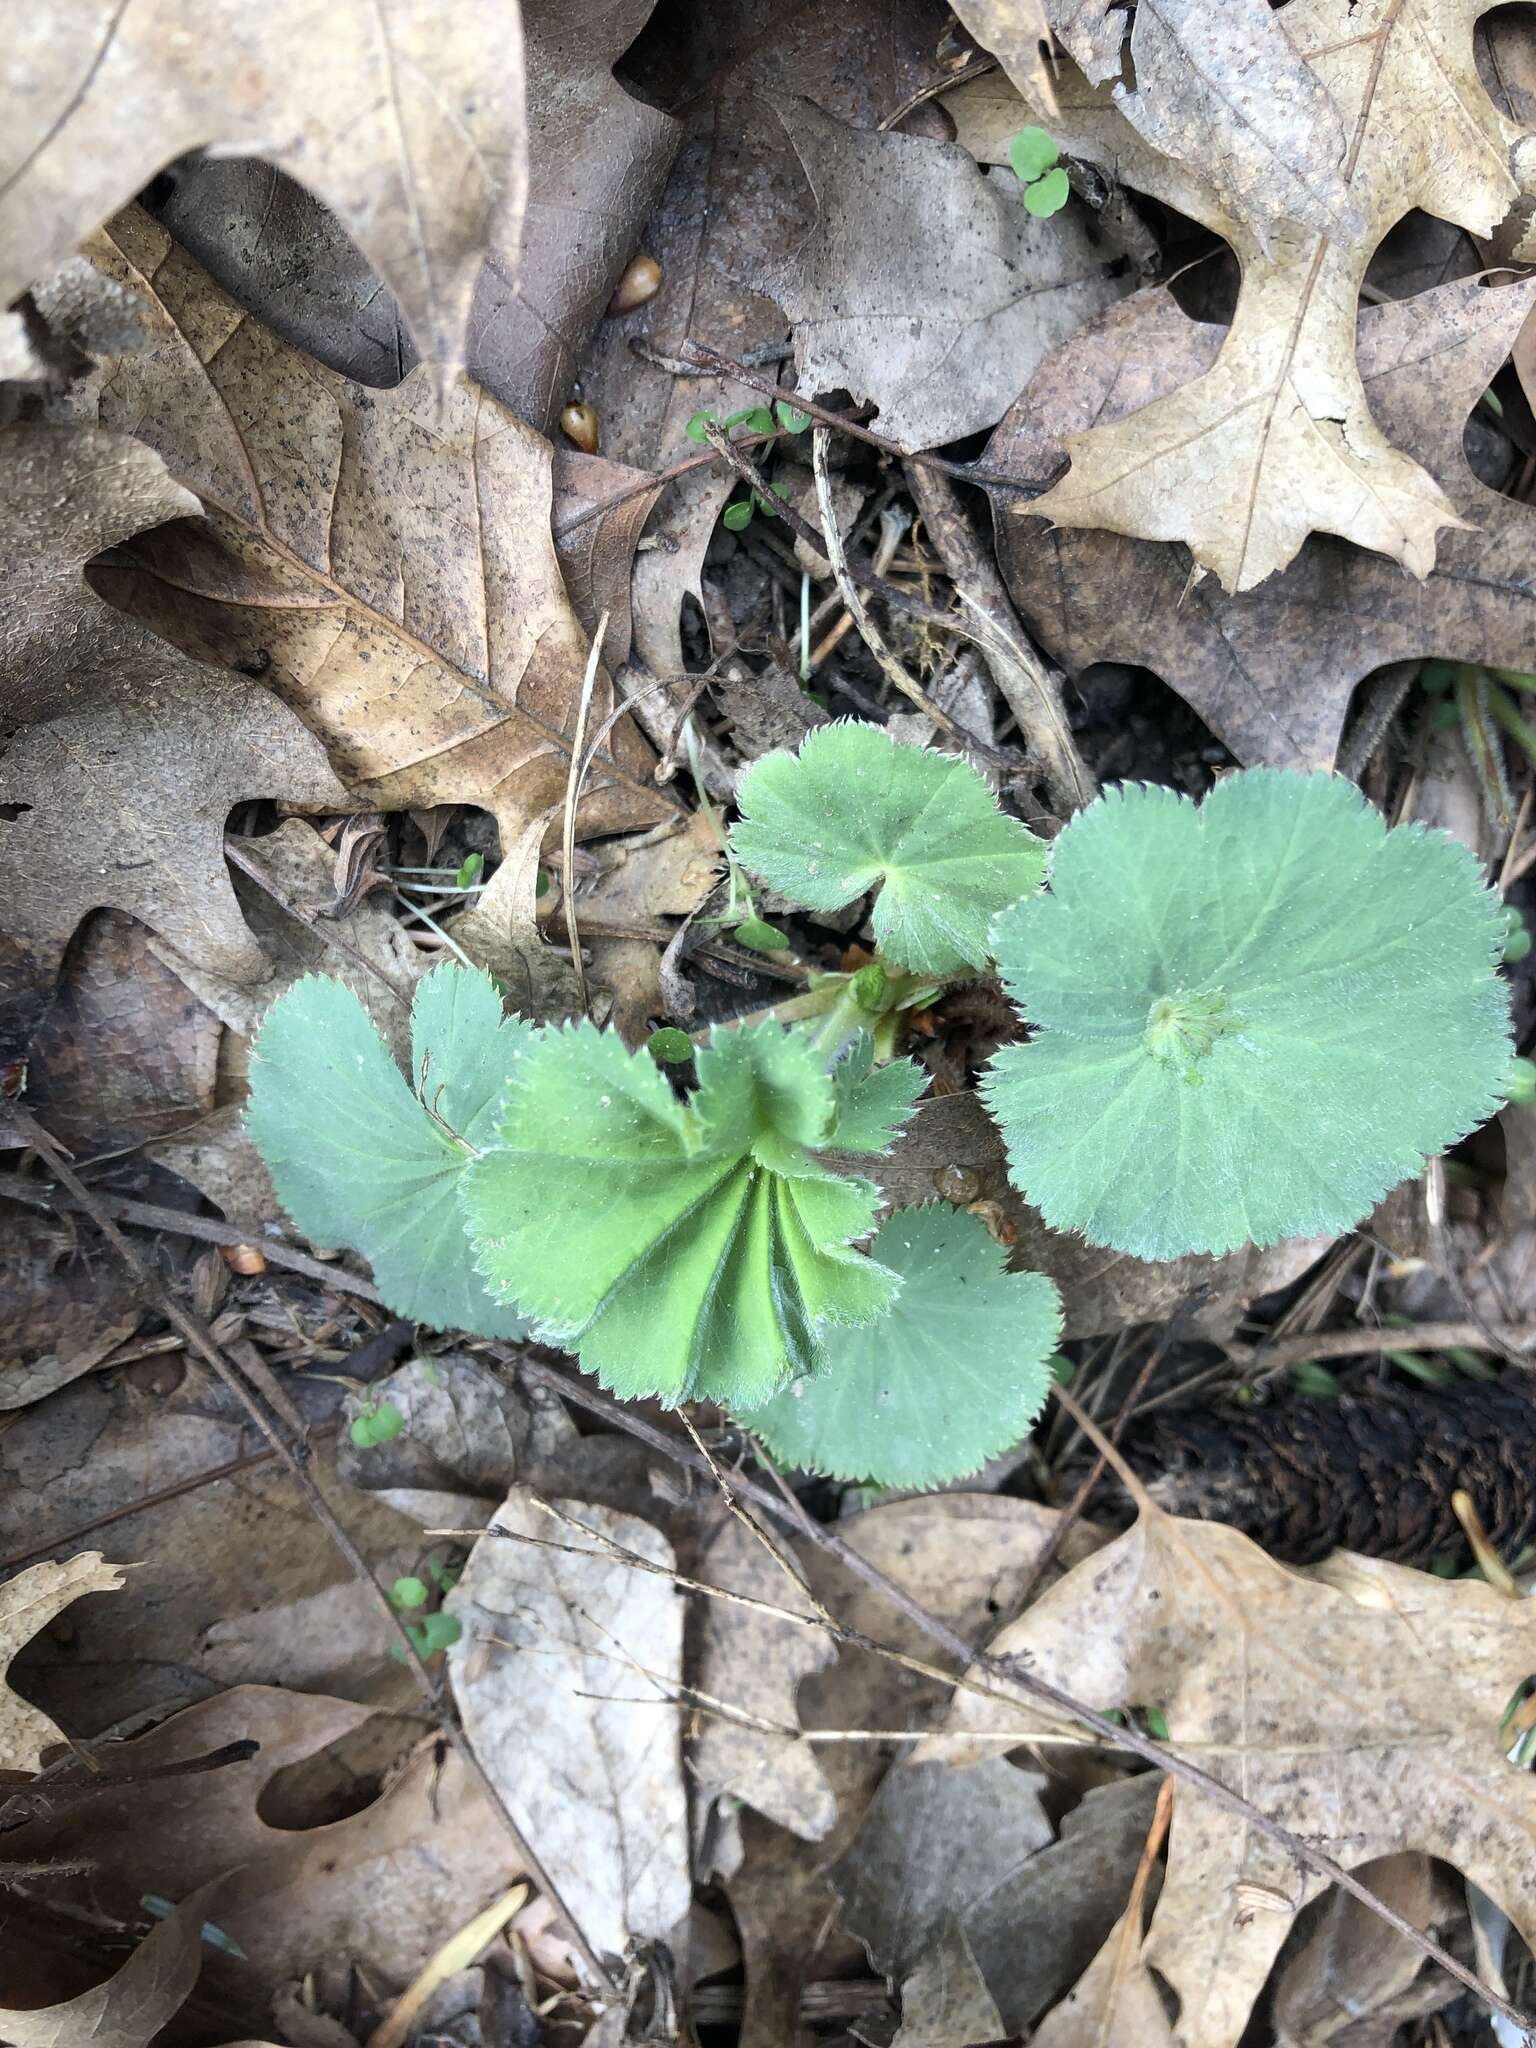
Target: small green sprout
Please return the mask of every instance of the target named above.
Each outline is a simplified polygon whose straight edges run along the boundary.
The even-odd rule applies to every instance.
[[[418,1654],[424,1661],[450,1648],[462,1638],[463,1628],[457,1617],[441,1610],[425,1617],[421,1623],[405,1623],[406,1632]],[[391,1644],[391,1656],[401,1663],[406,1662],[406,1654],[400,1643]]]
[[[468,891],[478,884],[484,869],[484,856],[478,852],[472,852],[465,857],[457,872],[455,878],[455,887],[462,891]]]
[[[1501,958],[1505,964],[1515,964],[1528,957],[1532,949],[1532,936],[1521,914],[1512,906],[1505,905],[1505,940]]]
[[[675,1027],[663,1027],[652,1032],[646,1047],[653,1058],[664,1065],[686,1065],[694,1058],[695,1047],[688,1033]]]
[[[1513,1104],[1525,1104],[1536,1100],[1536,1063],[1522,1055],[1511,1058],[1504,1085],[1508,1100]]]
[[[788,936],[776,927],[755,916],[748,916],[736,925],[733,935],[738,943],[751,950],[764,953],[771,953],[786,950],[790,944]]]
[[[392,1441],[402,1434],[405,1426],[404,1414],[394,1402],[385,1400],[365,1408],[352,1422],[349,1434],[354,1445],[360,1449],[370,1449]]]
[[[429,1596],[429,1591],[423,1580],[415,1576],[402,1576],[395,1580],[389,1591],[390,1604],[400,1611],[412,1610],[425,1605]]]
[[[1070,195],[1070,184],[1066,170],[1059,163],[1059,148],[1046,130],[1037,127],[1026,127],[1013,137],[1009,144],[1009,161],[1025,189],[1024,197],[1026,209],[1037,218],[1047,218],[1061,210]]]
[[[783,430],[791,434],[803,433],[812,423],[812,414],[781,400],[775,402],[773,410],[778,423]]]

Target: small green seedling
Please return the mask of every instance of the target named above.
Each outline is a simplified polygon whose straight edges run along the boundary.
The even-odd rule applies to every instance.
[[[451,1647],[463,1637],[463,1627],[457,1616],[438,1610],[425,1617],[421,1623],[404,1623],[407,1634],[418,1654],[424,1661]],[[405,1649],[397,1642],[391,1645],[391,1655],[399,1662],[407,1662]]]
[[[417,1576],[402,1576],[395,1580],[389,1591],[390,1604],[398,1611],[414,1610],[425,1605],[429,1596],[429,1591],[424,1581]]]
[[[757,916],[739,867],[812,912],[837,910],[874,891],[875,960],[785,1000],[777,1016],[631,1052],[612,1031],[509,1020],[488,975],[446,964],[423,979],[413,1009],[410,1079],[400,1072],[358,996],[334,980],[302,979],[273,1005],[254,1046],[249,1125],[288,1212],[311,1238],[365,1255],[388,1307],[439,1327],[558,1343],[622,1397],[709,1398],[740,1412],[780,1461],[881,1486],[931,1485],[971,1471],[1024,1434],[1045,1395],[1060,1324],[1055,1289],[1041,1276],[1009,1272],[978,1219],[943,1207],[898,1213],[874,1235],[879,1193],[857,1166],[889,1149],[927,1080],[893,1051],[903,1011],[995,965],[1034,1035],[998,1054],[981,1089],[1005,1136],[1013,1180],[1050,1224],[1116,1250],[1156,1259],[1344,1229],[1527,1084],[1511,1059],[1503,909],[1468,852],[1442,833],[1388,827],[1347,780],[1255,769],[1230,776],[1201,804],[1143,785],[1114,790],[1074,818],[1047,852],[961,760],[895,744],[881,728],[841,723],[753,766],[727,843],[733,927],[746,944]],[[388,1441],[404,1420],[386,1403],[353,1424],[358,1445]]]
[[[372,1449],[395,1439],[404,1431],[405,1423],[403,1413],[394,1402],[384,1400],[364,1409],[352,1422],[349,1433],[352,1442],[358,1449]]]
[[[1064,207],[1071,192],[1067,171],[1060,164],[1058,147],[1046,130],[1036,127],[1026,127],[1013,137],[1009,144],[1009,161],[1025,189],[1024,200],[1026,208],[1037,218],[1047,218]]]

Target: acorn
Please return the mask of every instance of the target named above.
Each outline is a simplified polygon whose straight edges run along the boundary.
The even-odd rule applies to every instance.
[[[657,295],[663,283],[663,268],[653,256],[643,253],[635,256],[626,267],[615,289],[607,308],[607,316],[614,317],[626,314],[645,304]]]
[[[574,402],[565,406],[560,415],[560,426],[567,439],[583,452],[594,455],[598,452],[600,435],[598,415],[594,407],[585,402]]]

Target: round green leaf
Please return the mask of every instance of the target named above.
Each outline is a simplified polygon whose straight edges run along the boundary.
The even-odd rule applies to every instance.
[[[779,751],[758,760],[738,791],[741,817],[730,833],[733,851],[745,869],[811,910],[835,911],[882,883],[872,919],[876,941],[894,962],[924,973],[946,974],[986,964],[989,921],[998,910],[1038,887],[1044,871],[1045,849],[1022,824],[1000,812],[987,786],[965,761],[897,743],[879,726],[843,721],[814,729],[797,755]]]
[[[398,1610],[410,1610],[424,1606],[429,1596],[427,1585],[418,1577],[409,1575],[396,1578],[390,1590],[390,1602]]]
[[[903,1289],[887,1316],[863,1328],[837,1332],[828,1344],[822,1370],[795,1382],[746,1418],[779,1462],[842,1478],[917,1489],[967,1475],[1024,1438],[1039,1413],[1050,1385],[1049,1359],[1060,1334],[1061,1312],[1057,1287],[1043,1274],[1007,1272],[1004,1254],[976,1216],[937,1204],[894,1213],[877,1234],[872,1255],[902,1277]]]
[[[787,949],[791,943],[788,936],[776,927],[756,917],[747,917],[734,928],[733,936],[739,944],[751,950],[770,953]]]
[[[774,412],[780,426],[786,431],[792,434],[799,434],[810,426],[812,417],[810,413],[781,400],[775,402]]]
[[[743,531],[751,522],[754,515],[753,499],[750,498],[727,505],[722,515],[723,524],[729,531]]]
[[[1024,196],[1025,208],[1036,218],[1048,218],[1063,209],[1070,195],[1070,185],[1067,172],[1058,166],[1027,187]]]
[[[1008,145],[1009,161],[1022,183],[1028,185],[1040,179],[1058,163],[1060,149],[1047,131],[1037,126],[1028,126],[1012,137]]]
[[[1162,1259],[1350,1228],[1389,1190],[1490,1116],[1503,1100],[1510,1050],[1508,990],[1495,970],[1504,934],[1499,903],[1469,852],[1447,835],[1416,825],[1391,830],[1346,779],[1261,769],[1230,776],[1199,806],[1169,790],[1135,785],[1114,790],[1079,814],[1053,845],[1050,892],[1003,912],[992,931],[1002,977],[1036,1036],[997,1054],[981,1090],[1007,1141],[1012,1178],[1052,1226],[1144,1258]]]
[[[653,1058],[663,1064],[681,1065],[691,1062],[696,1049],[689,1034],[675,1027],[662,1027],[652,1032],[647,1042],[647,1049]]]

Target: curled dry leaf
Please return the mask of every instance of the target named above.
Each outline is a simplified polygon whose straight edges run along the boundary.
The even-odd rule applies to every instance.
[[[677,1694],[682,1654],[682,1603],[670,1579],[671,1548],[649,1523],[606,1508],[561,1502],[592,1534],[541,1512],[526,1488],[514,1486],[487,1534],[478,1541],[448,1604],[465,1631],[447,1655],[455,1696],[473,1748],[594,1948],[623,1956],[631,1940],[662,1940],[689,1909],[689,1864]],[[633,1568],[605,1547],[610,1540],[661,1567],[661,1575]]]
[[[1358,359],[1372,412],[1386,432],[1414,447],[1463,517],[1465,528],[1446,534],[1426,585],[1416,587],[1395,565],[1322,535],[1310,540],[1292,566],[1253,592],[1228,597],[1206,580],[1190,588],[1183,553],[1148,541],[1042,525],[1036,509],[994,502],[1000,558],[1014,598],[1052,653],[1075,673],[1096,660],[1125,660],[1152,667],[1183,695],[1243,762],[1305,767],[1330,765],[1355,686],[1386,662],[1431,655],[1524,667],[1536,642],[1535,520],[1529,507],[1487,488],[1474,477],[1463,454],[1464,421],[1527,322],[1536,290],[1529,281],[1495,289],[1469,277],[1401,302],[1361,308]],[[1167,292],[1147,292],[1113,309],[1047,361],[993,437],[988,460],[1025,477],[1048,473],[1068,437],[1091,420],[1112,420],[1212,361],[1223,330],[1189,320]]]
[[[1453,1581],[1340,1551],[1308,1574],[1285,1569],[1238,1532],[1214,1523],[1183,1522],[1147,1505],[1134,1527],[1055,1587],[989,1645],[994,1656],[1027,1658],[1030,1670],[1101,1710],[1139,1704],[1163,1712],[1174,1745],[1194,1744],[1204,1765],[1283,1825],[1348,1866],[1413,1848],[1447,1860],[1489,1893],[1526,1936],[1536,1932],[1536,1895],[1530,1876],[1536,1825],[1536,1783],[1506,1760],[1498,1721],[1512,1692],[1536,1666],[1536,1610],[1476,1580]],[[1146,1958],[1179,1999],[1178,2038],[1185,2048],[1233,2048],[1297,1911],[1323,1884],[1281,1848],[1185,1784],[1176,1795],[1167,1873],[1148,1935]],[[973,1734],[1039,1726],[1033,1710],[958,1692],[949,1727]],[[991,1754],[988,1743],[945,1747],[952,1761]],[[1263,1896],[1269,1910],[1249,1911],[1247,1896]]]
[[[169,162],[205,145],[257,154],[287,170],[334,209],[393,289],[425,354],[449,370],[463,360],[463,330],[483,251],[499,213],[514,237],[525,177],[521,36],[514,0],[489,0],[446,19],[434,0],[341,0],[318,11],[304,0],[281,0],[253,9],[240,0],[148,0],[130,7],[71,0],[19,19],[0,96],[0,131],[7,137],[0,206],[0,303],[8,304],[43,277]]]
[[[0,804],[16,810],[0,817],[0,877],[6,909],[0,956],[0,1042],[16,1053],[26,1047],[70,936],[88,910],[106,905],[133,914],[216,972],[259,983],[271,970],[240,914],[223,861],[223,836],[229,811],[241,799],[264,796],[320,807],[348,802],[317,741],[292,713],[250,678],[190,659],[93,595],[82,572],[95,553],[196,508],[154,452],[125,436],[95,427],[20,425],[0,431],[0,525],[6,569],[0,594],[0,727],[17,733],[0,764]]]
[[[1289,46],[1337,107],[1348,140],[1342,172],[1361,233],[1274,232],[1270,251],[1193,164],[1148,147],[1106,92],[1068,70],[1049,120],[1060,145],[1199,220],[1231,242],[1243,274],[1233,323],[1209,369],[1121,420],[1068,437],[1072,468],[1033,508],[1059,525],[1098,527],[1151,539],[1182,540],[1229,592],[1249,589],[1291,562],[1311,531],[1336,533],[1398,561],[1422,579],[1434,564],[1438,530],[1465,524],[1435,480],[1379,430],[1366,399],[1354,353],[1359,288],[1372,252],[1389,229],[1415,207],[1478,234],[1488,234],[1519,194],[1512,164],[1522,132],[1500,112],[1477,76],[1469,0],[1363,0],[1341,39],[1332,0],[1292,0],[1282,23]],[[962,142],[994,161],[1022,116],[991,81],[981,80],[950,97]]]
[[[879,431],[909,451],[955,440],[995,423],[1037,365],[1088,317],[1122,295],[1075,210],[1036,220],[1013,170],[979,174],[970,154],[950,143],[846,127],[805,99],[774,102],[817,201],[815,226],[769,275],[768,286],[791,319],[799,387],[811,393],[844,389],[877,405]]]
[[[100,2048],[150,2048],[190,1995],[202,1968],[204,1925],[215,1908],[224,1883],[217,1878],[187,1898],[146,1936],[129,1958],[105,1983],[59,2004],[43,2008],[0,2011],[0,2026],[9,2048]],[[143,1918],[140,1907],[133,1918]]]
[[[361,804],[382,809],[463,801],[491,809],[509,848],[529,821],[562,801],[587,648],[565,593],[549,532],[550,449],[537,434],[466,382],[435,386],[425,367],[388,392],[370,391],[312,363],[242,312],[146,214],[132,208],[91,246],[98,267],[133,290],[142,305],[148,350],[113,361],[79,403],[150,441],[204,505],[206,523],[181,525],[138,545],[100,580],[110,597],[192,652],[258,673],[320,734]],[[663,805],[644,790],[648,753],[622,721],[588,772],[585,821],[598,827],[656,819]],[[605,680],[593,697],[592,719],[605,716],[611,697]]]
[[[34,1772],[39,1768],[43,1749],[64,1739],[48,1716],[17,1697],[3,1684],[5,1671],[19,1651],[74,1600],[88,1593],[122,1590],[124,1582],[119,1568],[105,1563],[100,1552],[88,1552],[62,1563],[49,1562],[35,1565],[0,1586],[0,1771]]]

